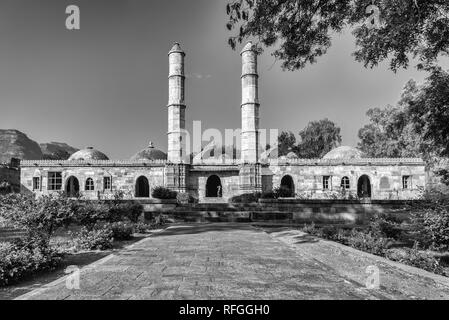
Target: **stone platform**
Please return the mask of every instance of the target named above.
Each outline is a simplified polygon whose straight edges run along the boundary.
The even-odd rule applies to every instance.
[[[270,230],[259,229],[247,224],[222,224],[177,225],[156,234],[80,270],[80,289],[69,289],[66,285],[66,277],[19,297],[19,299],[270,299],[382,299],[449,298],[449,281],[422,271],[411,271],[399,265],[354,250],[349,257],[344,248],[335,249],[326,242],[307,238],[294,229]],[[368,289],[365,285],[367,275],[364,270],[372,264],[380,268],[380,288]]]

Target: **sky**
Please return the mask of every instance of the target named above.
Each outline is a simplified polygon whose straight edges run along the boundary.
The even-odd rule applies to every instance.
[[[104,152],[112,159],[127,159],[152,141],[157,148],[167,151],[168,52],[175,41],[179,42],[186,53],[186,127],[191,130],[193,121],[202,120],[202,128],[232,129],[240,127],[240,78],[241,70],[239,50],[233,51],[227,44],[225,0],[8,0],[0,0],[0,129],[19,129],[39,143],[52,141],[63,142],[78,148],[92,146]],[[315,64],[294,72],[284,71],[267,50],[259,58],[259,91],[261,128],[270,129],[289,130],[297,134],[310,121],[327,118],[335,122],[342,130],[343,145],[357,146],[357,131],[367,122],[366,111],[373,107],[383,107],[397,102],[404,84],[411,78],[422,81],[426,74],[411,68],[394,74],[385,63],[374,69],[366,69],[351,56],[355,48],[353,36],[348,31],[334,37],[331,50]],[[66,7],[72,4],[79,6],[81,15],[80,30],[66,30]]]

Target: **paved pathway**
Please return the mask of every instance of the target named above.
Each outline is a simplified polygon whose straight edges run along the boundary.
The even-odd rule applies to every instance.
[[[21,297],[23,299],[375,299],[392,298],[378,290],[370,290],[310,256],[303,254],[288,244],[261,230],[244,224],[209,224],[172,227],[143,240],[126,249],[81,270],[80,281],[80,289],[67,289],[65,278]]]

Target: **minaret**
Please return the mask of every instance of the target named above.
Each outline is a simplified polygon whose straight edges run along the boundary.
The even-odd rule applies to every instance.
[[[242,74],[241,78],[242,92],[241,117],[242,122],[241,131],[241,160],[245,163],[257,163],[259,159],[259,112],[258,89],[257,58],[257,53],[251,42],[248,42],[240,53],[242,60]]]
[[[185,145],[186,145],[184,131],[185,133],[185,87],[184,60],[185,54],[178,43],[175,43],[168,54],[169,58],[169,77],[168,75],[169,85],[168,114],[168,153],[167,158],[169,162],[176,163],[182,163],[186,154]]]

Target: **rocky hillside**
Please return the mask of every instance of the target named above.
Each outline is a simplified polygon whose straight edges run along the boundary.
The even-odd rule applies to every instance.
[[[55,142],[52,142],[48,143],[41,143],[40,146],[43,154],[43,158],[45,159],[56,160],[65,160],[69,158],[72,154],[79,150],[79,149],[72,147],[69,145],[65,143]]]
[[[12,157],[24,160],[39,160],[44,159],[63,160],[68,159],[69,156],[78,150],[65,143],[55,142],[45,143],[39,144],[35,141],[31,139],[24,133],[18,130],[12,129],[0,129],[0,163],[9,163]]]
[[[40,147],[38,143],[32,140],[25,134],[20,131],[13,129],[0,129],[0,163],[9,163],[11,158],[14,158],[30,160],[38,160],[44,158]]]

